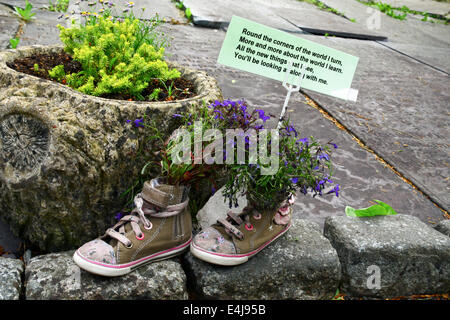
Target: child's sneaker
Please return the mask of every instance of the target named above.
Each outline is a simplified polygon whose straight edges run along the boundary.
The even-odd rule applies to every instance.
[[[207,228],[196,235],[191,243],[190,250],[195,257],[210,263],[227,266],[238,265],[247,262],[249,258],[255,255],[268,245],[286,232],[291,226],[291,206],[294,201],[293,196],[289,201],[285,202],[277,211],[271,211],[259,212],[251,208],[247,207],[238,215],[230,211],[227,215],[227,219],[219,219],[217,223]]]
[[[122,217],[116,225],[106,231],[105,235],[95,240],[86,243],[75,252],[73,258],[77,265],[81,268],[92,273],[105,276],[120,276],[128,273],[144,264],[169,258],[182,253],[190,244],[192,236],[192,224],[191,217],[188,207],[188,191],[186,187],[162,184],[160,180],[155,179],[145,182],[142,192],[136,196],[134,201],[136,206],[130,214]]]

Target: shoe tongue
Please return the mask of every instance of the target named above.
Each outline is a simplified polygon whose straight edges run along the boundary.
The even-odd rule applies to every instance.
[[[154,179],[145,182],[141,194],[142,198],[145,200],[143,206],[144,208],[149,206],[148,203],[155,205],[161,208],[165,208],[170,205],[178,204],[185,200],[188,191],[185,186],[180,186],[165,184],[163,183],[162,179]],[[123,224],[126,233],[132,230],[131,223],[127,222]],[[108,242],[111,246],[115,247],[117,243],[117,239],[110,238]]]
[[[145,182],[141,193],[142,197],[146,201],[162,208],[166,208],[167,206],[181,203],[184,199],[187,192],[186,186],[172,185],[163,183],[162,179],[154,179]]]

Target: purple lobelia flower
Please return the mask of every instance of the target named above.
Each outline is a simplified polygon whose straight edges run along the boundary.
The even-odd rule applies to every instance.
[[[141,118],[139,119],[134,120],[134,122],[133,122],[136,128],[137,127],[144,127],[143,123],[143,119]]]
[[[330,159],[329,155],[325,153],[322,153],[318,155],[317,158],[317,159],[322,160],[320,159],[325,159],[329,161]]]
[[[326,193],[328,194],[335,193],[338,198],[339,194],[339,184],[335,184],[337,185],[331,190]]]
[[[296,142],[300,142],[305,145],[308,146],[309,142],[307,137],[304,138],[296,140],[298,141]]]
[[[269,119],[270,119],[270,116],[266,116],[265,113],[265,111],[261,109],[256,109],[258,110],[254,110],[257,111],[259,114],[259,118],[265,122]]]

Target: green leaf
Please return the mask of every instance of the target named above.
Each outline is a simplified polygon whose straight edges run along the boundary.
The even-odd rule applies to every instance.
[[[185,14],[188,20],[191,21],[192,21],[192,14],[190,8],[186,8],[185,10]]]
[[[379,200],[374,199],[375,203],[376,202],[380,205],[386,210],[386,214],[389,215],[394,215],[398,213],[389,205]]]
[[[366,217],[384,215],[393,215],[397,214],[393,208],[387,204],[379,200],[373,200],[379,204],[377,204],[367,208],[359,209],[355,209],[349,206],[346,206],[345,211],[346,215],[350,217]]]
[[[9,40],[11,49],[16,49],[20,41],[21,40],[17,38],[13,38]]]

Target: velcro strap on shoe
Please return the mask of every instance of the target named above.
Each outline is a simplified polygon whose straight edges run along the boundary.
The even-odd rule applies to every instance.
[[[230,210],[227,214],[228,218],[229,217],[239,225],[240,225],[244,222],[243,221],[238,215],[231,211]]]
[[[170,205],[174,205],[180,203],[182,199],[183,193],[183,186],[174,186],[165,184],[159,185],[157,187],[153,187],[150,181],[145,181],[141,194],[143,199],[150,203],[162,208],[166,208]]]
[[[227,220],[223,219],[218,219],[217,222],[221,224],[229,231],[233,234],[239,239],[241,240],[244,238],[244,234],[229,222]]]

